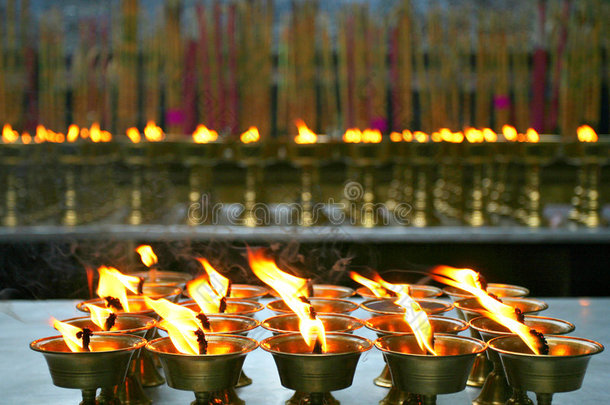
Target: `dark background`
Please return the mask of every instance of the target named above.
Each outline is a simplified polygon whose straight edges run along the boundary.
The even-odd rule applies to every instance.
[[[424,273],[435,265],[443,264],[456,267],[469,267],[481,272],[488,281],[522,285],[530,288],[532,296],[607,296],[610,279],[608,269],[610,250],[608,244],[561,244],[401,243],[365,244],[354,242],[326,242],[322,244],[299,244],[293,240],[266,244],[281,268],[289,270],[298,275],[311,278],[318,283],[331,283],[356,286],[349,278],[347,270],[363,270],[367,267],[378,270],[388,281],[431,283]],[[134,250],[140,243],[121,241],[60,241],[41,243],[0,244],[0,298],[42,299],[47,298],[85,298],[90,295],[86,267],[94,270],[102,264],[114,266],[124,272],[145,270]],[[234,283],[260,283],[252,274],[247,263],[245,243],[170,241],[151,243],[159,258],[159,268],[182,271],[197,274],[201,269],[193,257],[202,256],[208,258],[217,269],[231,278]]]

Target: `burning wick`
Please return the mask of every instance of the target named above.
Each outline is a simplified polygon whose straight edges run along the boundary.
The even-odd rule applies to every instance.
[[[93,332],[88,328],[83,328],[83,329],[75,334],[77,338],[82,340],[83,345],[82,346],[84,351],[85,351],[89,352],[90,350],[89,346],[90,342],[90,338],[93,334]]]
[[[207,330],[211,330],[211,326],[208,317],[202,312],[197,315],[196,316],[196,317],[200,322],[202,326],[202,328]]]
[[[106,319],[104,325],[104,330],[107,331],[112,330],[110,329],[114,326],[117,316],[114,312],[113,312],[109,314],[109,315]]]
[[[119,311],[123,311],[124,310],[123,306],[118,298],[113,297],[109,296],[105,296],[104,299],[106,303],[106,307],[109,307],[114,308]]]
[[[139,282],[137,288],[137,295],[142,295],[143,293],[143,286],[145,281],[144,277],[139,277]]]
[[[197,338],[197,342],[199,346],[199,354],[207,354],[207,351],[208,343],[205,337],[205,333],[200,328],[193,333],[195,334]]]
[[[539,351],[541,355],[548,355],[550,350],[548,343],[544,336],[541,332],[537,331],[534,329],[530,329],[530,334],[535,337],[538,341],[539,345]]]

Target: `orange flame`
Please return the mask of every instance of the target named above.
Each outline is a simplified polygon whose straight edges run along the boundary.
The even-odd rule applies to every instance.
[[[129,139],[130,139],[132,143],[139,143],[141,140],[141,135],[138,129],[134,127],[131,127],[126,130],[126,134]]]
[[[362,142],[367,143],[380,143],[382,140],[382,135],[380,130],[376,129],[365,129],[362,133]]]
[[[347,143],[360,143],[362,140],[362,133],[359,129],[355,128],[350,128],[352,129],[347,129],[343,136],[343,141]]]
[[[536,143],[539,142],[540,138],[539,135],[536,130],[532,128],[528,128],[525,135],[526,137],[526,142]]]
[[[197,259],[203,267],[208,276],[211,285],[218,294],[222,297],[227,297],[231,283],[229,279],[225,277],[221,274],[212,266],[207,259],[203,258],[197,258]]]
[[[92,142],[97,143],[102,141],[102,131],[101,131],[99,123],[95,122],[94,122],[91,126],[89,130],[89,138],[90,138]]]
[[[136,251],[140,256],[142,263],[148,267],[150,267],[158,263],[158,259],[150,245],[141,245],[136,248]]]
[[[76,124],[71,124],[68,128],[66,139],[69,142],[76,142],[77,139],[78,141],[79,135],[79,128]]]
[[[469,269],[458,269],[445,266],[440,266],[433,269],[431,275],[434,280],[465,290],[476,297],[480,303],[487,311],[485,315],[508,328],[514,333],[520,336],[524,343],[536,354],[540,354],[539,342],[530,332],[531,328],[518,321],[517,315],[514,308],[508,305],[504,304],[488,295],[482,288],[480,280],[479,274],[473,270]]]
[[[434,142],[441,142],[442,140],[442,136],[440,132],[441,131],[435,131],[430,134],[430,139]]]
[[[156,125],[154,121],[148,121],[144,129],[144,134],[146,139],[151,142],[157,142],[162,141],[165,137],[165,136],[162,129]]]
[[[35,143],[41,143],[46,141],[46,128],[42,125],[37,125],[36,129],[35,138],[34,137]]]
[[[393,142],[402,142],[403,140],[403,138],[402,133],[396,132],[394,131],[390,133],[390,140]]]
[[[196,355],[200,354],[196,331],[202,328],[201,323],[197,317],[197,313],[185,307],[173,303],[165,299],[160,299],[156,300],[145,297],[146,304],[165,320],[164,327],[167,331],[172,342],[177,350],[182,353],[187,354]]]
[[[140,280],[138,277],[130,276],[123,274],[115,268],[103,266],[97,269],[100,276],[98,286],[96,292],[100,298],[112,297],[119,300],[125,312],[129,312],[129,303],[127,297],[127,288],[134,293],[138,293],[138,287]]]
[[[81,329],[77,327],[60,321],[53,318],[51,319],[53,327],[59,331],[62,335],[65,343],[72,352],[84,352],[83,344],[81,339],[77,338],[77,333],[81,332]]]
[[[80,136],[82,139],[86,139],[90,137],[90,132],[88,128],[84,127],[80,129]]]
[[[514,126],[507,125],[506,124],[502,126],[502,132],[505,139],[510,142],[514,142],[518,140],[518,133]]]
[[[203,312],[210,313],[216,313],[221,312],[222,300],[229,294],[230,281],[215,270],[205,258],[196,258],[204,268],[207,273],[187,283],[187,290],[189,294],[195,301]]]
[[[417,141],[419,143],[424,143],[428,142],[429,138],[428,134],[425,133],[421,131],[415,131],[413,134],[415,141]]]
[[[314,132],[309,129],[303,120],[299,119],[294,121],[298,129],[298,135],[294,139],[295,143],[300,144],[309,144],[317,142],[317,136]]]
[[[409,142],[413,141],[413,134],[410,130],[406,129],[402,131],[402,135],[403,139],[405,142]]]
[[[384,298],[391,297],[391,294],[389,294],[387,289],[378,282],[365,277],[351,270],[349,274],[351,279],[368,288],[376,297],[380,298]]]
[[[594,130],[593,128],[588,125],[583,125],[577,128],[577,132],[578,140],[581,142],[597,142],[598,140],[598,136]]]
[[[107,319],[114,311],[108,308],[101,307],[91,304],[87,303],[83,305],[88,309],[90,313],[90,317],[93,323],[103,330],[106,330],[106,323],[105,325]],[[116,329],[116,327],[114,326],[108,330]]]
[[[256,126],[251,126],[247,131],[241,134],[240,139],[242,143],[254,143],[259,141],[260,139],[260,135],[258,130]]]
[[[478,129],[470,127],[469,127],[464,130],[464,134],[466,139],[469,143],[480,143],[484,141],[485,137],[482,131]]]
[[[460,131],[454,133],[450,129],[446,128],[441,128],[439,131],[442,141],[446,142],[455,143],[459,143],[463,142],[464,138],[464,134]]]
[[[218,137],[217,131],[209,129],[203,124],[199,124],[196,128],[192,135],[194,143],[207,143],[217,141]]]
[[[16,142],[19,138],[19,134],[17,131],[13,130],[11,125],[6,123],[3,127],[2,134],[2,139],[4,143],[12,143]]]
[[[484,128],[482,131],[484,139],[487,142],[496,142],[497,140],[497,135],[492,129],[488,128]]]
[[[264,248],[253,251],[248,248],[248,258],[250,266],[256,276],[276,291],[291,309],[300,319],[299,327],[301,335],[310,348],[315,347],[316,342],[320,342],[322,353],[327,351],[324,325],[317,317],[310,303],[302,299],[306,297],[307,285],[307,280],[286,273],[279,269],[273,260],[265,256]]]
[[[21,135],[21,139],[23,144],[29,144],[32,142],[32,138],[29,132],[23,132]]]
[[[405,309],[404,320],[411,328],[421,349],[426,350],[432,354],[437,355],[434,349],[433,336],[432,328],[426,313],[417,302],[410,295],[409,284],[392,284],[384,280],[375,272],[374,280],[369,279],[354,272],[350,272],[350,277],[357,282],[367,287],[378,297],[382,298],[391,296],[388,291],[394,292],[397,296],[395,303]]]

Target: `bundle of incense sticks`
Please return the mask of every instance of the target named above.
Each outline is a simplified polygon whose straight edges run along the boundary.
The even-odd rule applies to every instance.
[[[331,40],[329,17],[326,14],[320,13],[317,19],[317,27],[316,31],[320,34],[315,38],[317,39],[318,59],[318,86],[319,90],[317,112],[318,119],[317,128],[319,132],[328,133],[339,128],[338,115],[338,104],[336,96],[336,89],[335,66],[333,59],[333,54],[334,50],[332,44],[335,42]]]
[[[500,133],[502,125],[510,122],[510,114],[509,61],[507,38],[507,28],[506,23],[508,16],[501,12],[493,13],[491,21],[493,31],[492,36],[492,41],[493,45],[492,52],[492,61],[494,69],[493,83],[494,129]],[[491,126],[490,124],[485,126]]]
[[[460,121],[460,108],[461,104],[460,89],[460,80],[455,80],[463,75],[461,63],[462,60],[457,42],[459,36],[458,32],[464,29],[461,23],[461,17],[458,10],[451,10],[449,14],[449,22],[444,26],[448,27],[445,33],[444,50],[443,54],[445,59],[441,65],[443,82],[446,89],[445,94],[446,100],[446,122],[437,128],[447,127],[456,130],[461,128]]]
[[[550,75],[551,95],[550,104],[547,117],[546,127],[556,132],[558,125],[559,103],[559,97],[561,82],[561,72],[563,60],[563,56],[567,40],[567,36],[570,8],[569,1],[556,2],[550,3],[550,12],[552,24],[550,36]]]
[[[302,119],[312,127],[317,123],[316,108],[317,103],[316,96],[317,73],[316,68],[316,39],[317,35],[316,22],[318,11],[318,1],[309,2],[293,1],[290,17],[283,22],[281,41],[279,47],[282,53],[279,71],[282,77],[278,86],[278,99],[282,104],[278,112],[277,126],[280,133],[295,133],[294,120]]]
[[[5,61],[7,59],[4,57],[5,53],[4,45],[4,38],[7,37],[4,31],[6,25],[2,24],[0,27],[0,36],[3,40],[0,40],[0,122],[5,123],[10,122],[8,119],[8,113],[7,109],[8,107],[7,103],[8,95],[6,89],[5,83],[6,79],[6,71],[7,69]]]
[[[39,79],[39,89],[40,121],[46,126],[54,129],[58,131],[65,131],[66,127],[66,118],[65,111],[66,107],[65,70],[63,44],[63,39],[62,20],[60,12],[55,7],[40,20]]]
[[[160,116],[161,106],[161,75],[163,67],[162,50],[162,43],[163,33],[160,24],[160,20],[159,13],[156,12],[153,21],[146,21],[145,25],[151,27],[143,41],[143,80],[142,99],[143,117],[145,122],[153,121],[158,123],[161,122]]]
[[[121,35],[119,44],[115,51],[118,61],[119,83],[118,87],[117,112],[117,130],[122,133],[135,122],[137,122],[138,112],[138,91],[137,78],[138,56],[138,0],[121,0]]]
[[[425,54],[426,50],[423,41],[424,35],[422,31],[422,24],[418,22],[415,26],[413,38],[414,37],[415,42],[414,51],[416,71],[416,80],[419,98],[420,116],[420,127],[423,131],[430,132],[435,129],[433,126],[431,113],[432,109],[430,97],[430,80],[425,62]]]
[[[196,58],[198,75],[199,113],[199,120],[206,123],[211,128],[233,132],[237,131],[238,88],[237,83],[237,47],[235,34],[237,11],[235,3],[224,6],[216,0],[213,4],[197,5],[197,15],[199,36],[197,49],[198,53]]]
[[[529,33],[526,26],[518,24],[521,18],[517,17],[512,20],[515,28],[508,39],[508,44],[510,59],[510,66],[512,78],[513,108],[514,118],[509,122],[513,122],[518,131],[525,132],[530,125],[530,115],[529,94],[531,77],[531,73],[528,60],[531,49],[529,45]],[[504,124],[500,122],[495,125],[501,125]]]
[[[358,4],[346,5],[340,17],[341,21],[339,29],[339,69],[340,75],[339,84],[344,127],[354,127],[363,128],[372,127],[386,130],[387,122],[386,93],[386,37],[385,27],[372,17],[366,5]]]
[[[94,122],[100,122],[100,117],[98,105],[101,96],[96,78],[96,70],[97,66],[98,50],[95,44],[95,20],[88,19],[80,21],[79,28],[79,43],[72,56],[71,71],[72,103],[72,113],[71,122],[81,127],[86,127],[90,125]]]
[[[475,115],[474,122],[477,127],[488,127],[491,114],[492,90],[492,74],[491,53],[494,45],[491,40],[490,35],[491,28],[490,25],[490,19],[481,11],[478,17],[477,37],[478,36],[476,59],[476,65],[475,69],[476,73],[475,110]]]
[[[449,46],[456,49],[458,62],[458,77],[462,77],[458,86],[460,94],[459,102],[460,106],[460,125],[459,129],[471,126],[473,125],[472,99],[473,93],[473,73],[471,59],[473,50],[472,43],[471,26],[473,25],[471,20],[472,8],[460,9],[454,19],[454,28],[449,36],[454,38],[455,44]]]
[[[238,3],[236,30],[239,44],[237,69],[239,86],[239,125],[240,131],[245,131],[248,127],[253,125],[258,127],[262,138],[268,137],[271,129],[271,99],[272,65],[271,51],[272,47],[273,9],[271,0],[256,0]]]
[[[6,47],[0,56],[4,58],[4,91],[6,95],[4,106],[4,122],[10,122],[17,126],[22,125],[22,121],[24,94],[24,89],[26,85],[26,80],[23,62],[24,39],[22,35],[18,35],[17,26],[20,21],[20,14],[15,0],[8,0],[6,6]],[[23,34],[23,27],[20,33]]]
[[[413,32],[413,16],[410,0],[403,0],[397,6],[395,12],[396,19],[393,26],[390,31],[389,46],[389,60],[390,64],[389,68],[392,114],[392,129],[398,131],[407,128],[413,128],[414,121],[413,100],[413,66],[412,62],[413,56],[412,38]]]
[[[444,55],[445,47],[445,39],[443,29],[443,23],[441,13],[439,8],[434,8],[428,15],[428,28],[427,32],[428,42],[427,55],[428,53],[427,76],[434,79],[428,83],[429,99],[432,107],[427,110],[431,117],[426,121],[429,121],[432,128],[440,128],[446,126],[448,123],[447,113],[448,109],[446,93],[447,83],[447,68],[444,66],[450,66]]]
[[[597,19],[597,14],[587,7],[591,7],[591,3],[581,4],[582,8],[570,18],[567,44],[562,65],[563,74],[560,93],[560,131],[566,139],[574,139],[576,132],[576,128],[584,122],[590,123],[595,126],[599,121],[599,107],[601,100],[601,62],[599,34],[601,29],[601,22]]]
[[[183,45],[181,35],[181,18],[182,0],[167,0],[165,7],[165,17],[164,42],[163,49],[165,89],[165,128],[170,133],[177,133],[181,132],[184,120],[183,101],[182,97],[183,85]]]

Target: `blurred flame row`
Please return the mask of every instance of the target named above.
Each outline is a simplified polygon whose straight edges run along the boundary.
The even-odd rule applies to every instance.
[[[519,133],[514,126],[503,125],[501,135],[488,128],[479,129],[470,127],[460,131],[454,132],[447,128],[442,128],[430,134],[420,131],[411,131],[406,129],[401,132],[391,132],[389,137],[392,142],[440,142],[461,143],[465,141],[469,143],[496,142],[502,139],[507,142],[539,142],[540,137],[534,128],[530,128],[524,133]],[[48,129],[38,124],[34,137],[28,132],[19,133],[9,124],[4,125],[2,131],[2,142],[7,143],[20,142],[24,144],[48,142],[54,143],[75,142],[81,139],[88,139],[93,142],[110,142],[113,138],[111,133],[101,129],[98,123],[93,123],[89,128],[70,125],[66,134]],[[150,142],[160,142],[166,138],[163,129],[150,120],[143,130],[143,136],[136,127],[126,129],[126,135],[131,142],[138,143],[144,139]],[[342,140],[347,143],[381,143],[383,138],[381,131],[377,129],[365,129],[349,128],[343,135]],[[207,143],[219,141],[219,133],[201,124],[196,127],[192,135],[193,143]],[[295,124],[298,130],[298,134],[293,140],[298,144],[309,144],[317,142],[318,136],[308,128],[304,121],[296,119]],[[583,125],[577,128],[577,137],[580,142],[595,142],[599,139],[593,128],[587,125]],[[261,138],[258,130],[255,126],[250,128],[239,136],[242,143],[257,143]]]

